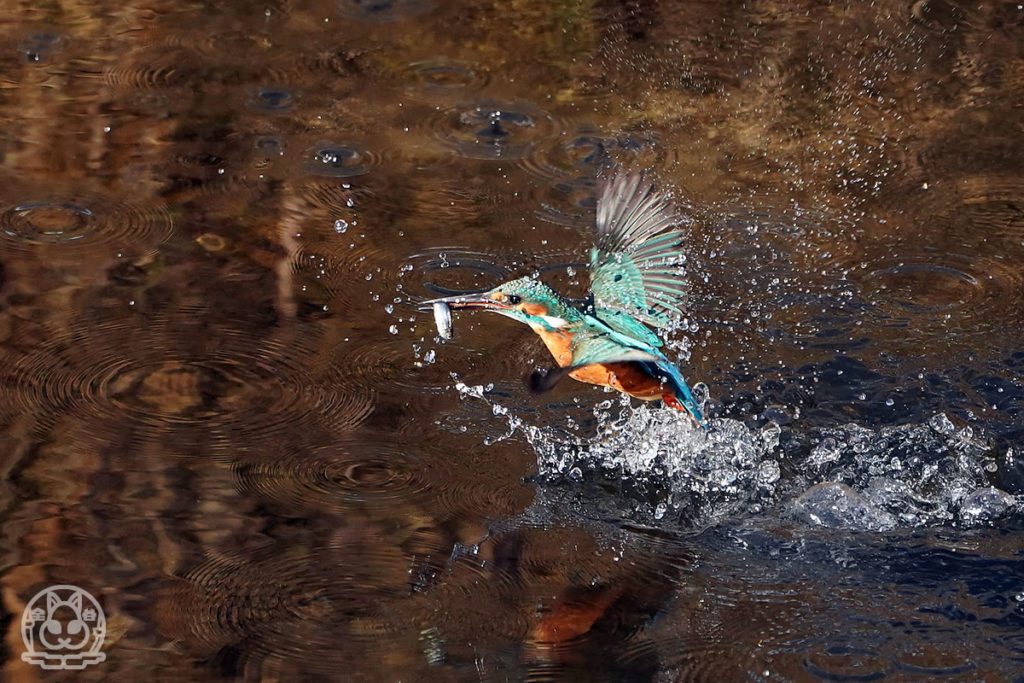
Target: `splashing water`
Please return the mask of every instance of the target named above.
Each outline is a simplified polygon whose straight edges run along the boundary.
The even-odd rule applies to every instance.
[[[792,504],[797,516],[813,523],[844,528],[882,530],[903,526],[919,527],[952,524],[971,526],[990,522],[1014,511],[1020,512],[1024,501],[992,486],[998,467],[992,446],[969,426],[958,429],[946,415],[939,413],[923,424],[893,426],[872,430],[854,424],[822,429],[811,435],[815,441],[808,456],[796,463],[799,481],[810,485]]]
[[[885,427],[875,430],[852,424],[800,432],[798,425],[783,428],[773,422],[754,428],[732,419],[711,419],[707,432],[680,418],[676,411],[649,405],[631,406],[629,399],[607,400],[594,407],[597,429],[592,437],[550,426],[538,426],[491,399],[492,386],[469,386],[458,381],[454,388],[464,398],[490,403],[492,414],[507,421],[507,433],[486,439],[488,445],[520,433],[537,453],[539,479],[550,483],[593,486],[612,491],[623,513],[640,521],[678,524],[698,530],[737,517],[767,513],[780,514],[806,524],[851,530],[884,531],[902,527],[977,526],[1024,511],[1024,497],[1009,494],[993,485],[998,470],[992,446],[969,426],[958,428],[943,414],[934,415],[927,423]],[[702,396],[704,386],[694,388]]]

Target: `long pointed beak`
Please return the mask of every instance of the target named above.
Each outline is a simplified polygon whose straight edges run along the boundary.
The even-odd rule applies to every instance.
[[[441,303],[448,305],[451,309],[474,308],[480,308],[494,310],[501,310],[509,307],[496,302],[491,299],[486,297],[486,293],[477,293],[452,296],[424,301],[419,304],[420,310],[427,310],[431,308],[436,304]]]

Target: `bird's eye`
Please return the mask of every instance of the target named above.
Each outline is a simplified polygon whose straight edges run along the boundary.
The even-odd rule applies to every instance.
[[[514,294],[509,294],[507,297],[507,302],[513,305],[518,305],[521,301],[521,296]]]

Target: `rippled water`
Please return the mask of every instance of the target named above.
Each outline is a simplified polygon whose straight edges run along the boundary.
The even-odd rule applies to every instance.
[[[24,679],[39,671],[21,659],[21,612],[36,592],[52,584],[75,584],[95,594],[107,615],[106,660],[79,673],[81,678],[423,680],[1017,680],[1024,665],[1024,107],[1024,9],[1018,4],[925,0],[865,4],[344,0],[204,5],[162,2],[22,5],[0,16],[0,424],[6,679]],[[679,421],[677,413],[569,381],[538,397],[522,379],[551,360],[531,332],[495,315],[455,313],[453,340],[441,340],[417,302],[535,273],[572,297],[583,295],[597,175],[617,166],[645,170],[673,192],[687,219],[688,316],[669,338],[711,419],[708,433]]]

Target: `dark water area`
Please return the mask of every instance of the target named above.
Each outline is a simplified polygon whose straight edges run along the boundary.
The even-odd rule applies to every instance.
[[[1024,6],[1014,2],[803,2],[320,0],[210,3],[6,3],[0,13],[0,541],[4,679],[485,681],[882,680],[1023,680],[1024,649]],[[686,218],[689,302],[669,344],[710,415],[707,434],[684,423],[676,412],[566,380],[547,395],[530,394],[522,379],[552,361],[529,328],[486,314],[456,312],[454,340],[441,340],[418,301],[535,273],[572,296],[585,293],[597,178],[615,168],[643,170],[674,195]],[[23,660],[22,615],[37,591],[63,583],[95,595],[106,617],[105,661],[76,672],[50,672]]]

